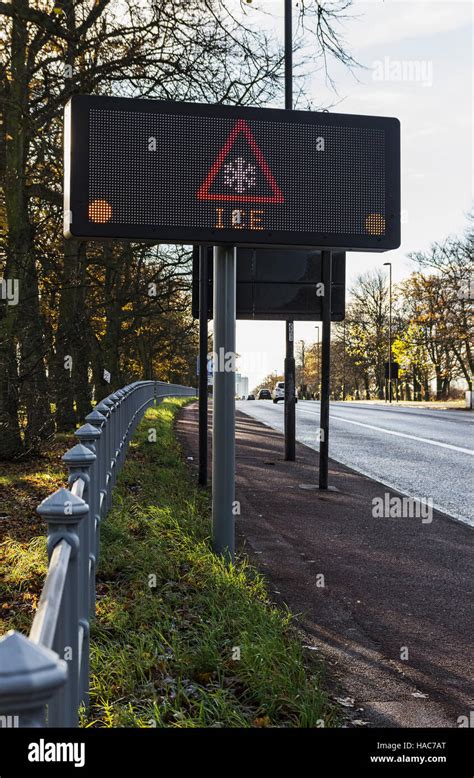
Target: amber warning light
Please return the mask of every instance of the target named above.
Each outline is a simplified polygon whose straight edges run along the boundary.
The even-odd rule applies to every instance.
[[[74,96],[65,110],[65,188],[66,236],[91,239],[122,238],[160,242],[282,246],[368,251],[383,251],[400,246],[400,127],[397,119],[324,113],[192,104],[91,96]]]
[[[90,203],[88,212],[90,221],[101,224],[106,223],[111,220],[112,214],[112,209],[110,204],[106,200],[100,199],[94,201]]]

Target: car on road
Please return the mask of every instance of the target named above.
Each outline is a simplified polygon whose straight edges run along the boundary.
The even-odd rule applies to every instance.
[[[280,400],[284,401],[285,397],[285,382],[280,381],[275,384],[274,390],[273,388],[272,395],[273,403],[277,403]],[[295,402],[299,401],[295,394]]]
[[[255,400],[255,395],[252,393],[247,396],[247,400]]]
[[[284,382],[280,381],[275,384],[272,394],[273,403],[277,403],[280,400],[285,400],[285,386]]]
[[[257,399],[260,400],[270,400],[273,398],[269,389],[261,389],[258,393]]]

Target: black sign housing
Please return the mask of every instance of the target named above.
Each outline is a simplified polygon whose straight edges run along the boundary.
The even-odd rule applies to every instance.
[[[322,321],[322,268],[320,251],[239,248],[237,252],[236,319]],[[332,252],[331,321],[342,321],[345,315],[345,293],[346,259],[344,252]],[[192,312],[195,319],[199,318],[199,248],[195,247],[193,254],[192,295]],[[208,248],[208,319],[213,319],[213,273],[212,248]]]
[[[398,119],[300,111],[291,111],[76,95],[67,103],[65,119],[65,237],[97,239],[116,238],[183,243],[324,247],[348,250],[381,251],[397,248],[400,243],[400,128]]]

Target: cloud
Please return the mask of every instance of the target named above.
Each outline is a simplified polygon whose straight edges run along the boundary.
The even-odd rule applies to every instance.
[[[360,0],[356,0],[352,8],[354,16],[359,16],[359,21],[351,21],[347,36],[350,47],[360,50],[386,43],[392,44],[403,40],[427,38],[431,36],[464,27],[472,23],[472,4],[467,0],[419,0],[413,3],[406,0]]]

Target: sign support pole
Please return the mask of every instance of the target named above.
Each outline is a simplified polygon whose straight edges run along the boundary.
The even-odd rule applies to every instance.
[[[294,347],[294,321],[286,320],[286,355],[284,365],[284,376],[285,388],[284,411],[285,461],[295,461],[295,431],[296,421],[295,416],[296,412],[295,401],[295,370]],[[285,0],[284,30],[285,40],[285,110],[292,110],[293,106],[292,83],[292,0]]]
[[[202,486],[207,486],[208,474],[208,382],[207,363],[208,341],[208,321],[207,317],[208,307],[208,251],[207,246],[200,246],[199,251],[199,464],[198,483]]]
[[[234,247],[213,246],[214,278],[213,302],[214,312],[214,372],[213,395],[213,442],[212,465],[212,542],[215,553],[223,555],[228,562],[234,561],[235,545],[234,510],[235,488],[235,365],[236,311],[236,251]]]
[[[329,441],[329,406],[330,384],[330,353],[331,331],[331,298],[332,276],[332,251],[322,251],[322,276],[324,288],[322,319],[322,343],[321,366],[320,428],[319,465],[319,489],[328,490],[328,463]]]
[[[285,443],[285,461],[295,461],[295,370],[294,347],[294,321],[286,321],[286,355],[284,363],[285,396],[284,405],[284,421]]]

